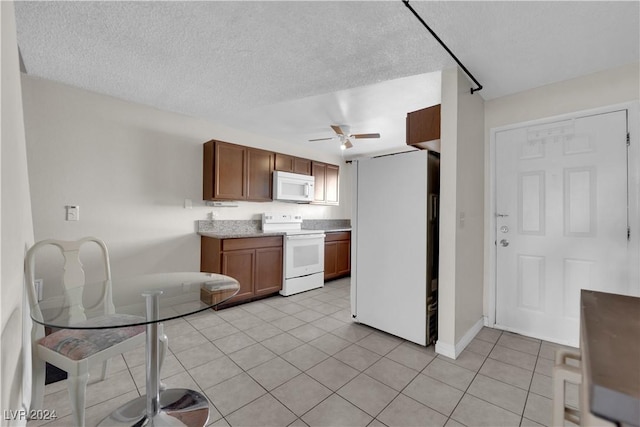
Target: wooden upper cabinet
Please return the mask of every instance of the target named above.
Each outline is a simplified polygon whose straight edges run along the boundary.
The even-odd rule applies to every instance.
[[[328,164],[326,165],[325,184],[326,204],[338,204],[339,200],[338,196],[339,190],[339,167],[337,166]]]
[[[296,173],[307,175],[311,175],[311,161],[312,160],[295,157],[294,159],[294,163],[293,172]]]
[[[406,144],[423,149],[428,149],[432,151],[440,152],[441,111],[441,107],[439,104],[434,106],[408,113],[406,120]]]
[[[300,158],[288,155],[279,153],[275,153],[275,170],[280,171],[302,174],[307,175],[311,175],[311,160],[307,159]]]
[[[312,162],[312,174],[315,179],[314,187],[315,191],[314,198],[314,202],[321,203],[326,201],[325,185],[326,177],[326,164],[318,162]]]
[[[315,176],[315,198],[314,203],[323,204],[338,204],[339,174],[338,166],[310,160],[293,156],[215,140],[204,143],[203,186],[203,200],[228,200],[271,201],[273,196],[273,171],[275,170]]]
[[[314,203],[321,204],[333,204],[337,205],[339,202],[339,166],[328,164],[312,161],[312,174],[315,178],[315,188]]]
[[[203,187],[203,200],[239,200],[270,201],[272,197],[272,180],[271,175],[274,163],[274,153],[266,151],[220,141],[213,140],[204,144]]]
[[[292,156],[279,153],[275,153],[275,169],[273,170],[280,171],[289,172],[293,172],[293,165],[294,157]]]
[[[272,176],[274,161],[274,153],[268,151],[251,148],[247,148],[247,200],[260,201],[272,201],[272,191],[273,183]]]
[[[246,151],[244,147],[219,141],[212,140],[204,144],[203,187],[203,198],[206,200],[218,199],[227,200],[241,200],[246,199]]]

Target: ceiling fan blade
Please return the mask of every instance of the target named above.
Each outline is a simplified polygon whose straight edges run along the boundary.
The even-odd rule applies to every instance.
[[[380,134],[378,133],[373,133],[369,134],[357,134],[351,135],[349,136],[357,139],[368,138],[380,138]]]
[[[329,138],[325,138],[315,139],[307,140],[310,142],[319,141],[330,140],[335,139],[335,137],[331,137]]]
[[[346,139],[344,143],[345,148],[348,149],[353,147],[353,145],[350,141],[349,139]]]
[[[340,135],[344,135],[344,133],[340,127],[341,126],[335,125],[331,125],[331,127],[334,131],[335,132]]]

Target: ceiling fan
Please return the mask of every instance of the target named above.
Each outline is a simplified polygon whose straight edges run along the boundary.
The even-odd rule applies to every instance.
[[[353,144],[351,143],[350,138],[358,139],[373,138],[380,138],[380,133],[358,134],[350,134],[348,126],[340,125],[332,125],[330,126],[336,134],[336,136],[325,138],[315,139],[309,140],[310,142],[327,140],[340,139],[340,146],[342,150],[352,148]]]

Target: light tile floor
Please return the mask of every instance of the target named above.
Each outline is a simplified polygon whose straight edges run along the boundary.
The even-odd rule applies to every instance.
[[[549,426],[551,422],[551,371],[557,345],[484,327],[456,361],[436,354],[432,346],[426,348],[352,321],[349,308],[349,278],[328,282],[323,288],[288,297],[277,296],[216,312],[212,311],[168,322],[165,326],[170,348],[161,375],[168,387],[192,388],[206,394],[211,400],[209,425],[222,426],[470,426]],[[106,381],[90,384],[87,391],[86,425],[93,425],[122,404],[144,393],[144,347],[113,359],[110,376]],[[59,418],[47,426],[66,426],[71,424],[69,402],[65,381],[47,385],[44,408],[56,410]],[[578,398],[577,386],[567,389],[568,404],[575,406]]]

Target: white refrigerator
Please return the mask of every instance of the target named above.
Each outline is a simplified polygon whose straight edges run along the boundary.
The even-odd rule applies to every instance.
[[[437,241],[439,177],[439,158],[437,154],[423,150],[354,161],[354,196],[351,295],[351,309],[353,318],[358,322],[422,345],[427,345],[435,340],[437,333]]]

